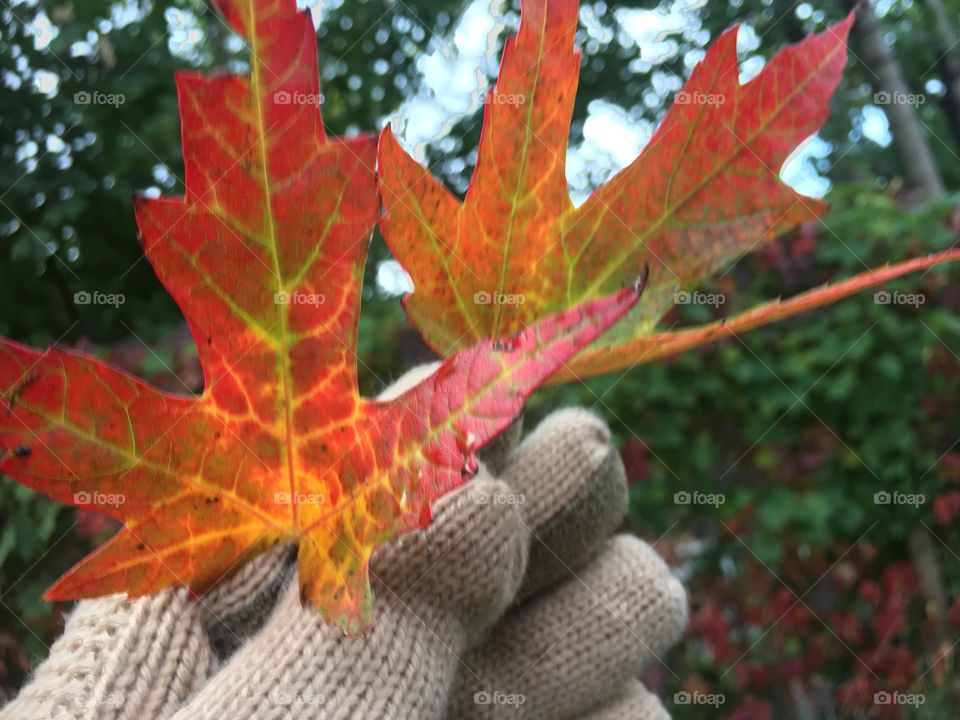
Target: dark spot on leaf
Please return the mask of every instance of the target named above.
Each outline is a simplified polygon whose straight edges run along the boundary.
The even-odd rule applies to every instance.
[[[638,295],[642,295],[646,288],[649,277],[649,265],[645,265],[640,275],[635,280],[633,286]]]
[[[516,337],[511,337],[494,341],[492,344],[492,350],[499,352],[508,352],[515,351],[519,346],[519,339]]]

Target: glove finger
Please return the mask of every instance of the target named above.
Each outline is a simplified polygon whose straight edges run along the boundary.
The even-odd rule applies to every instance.
[[[433,506],[434,519],[430,526],[421,531],[404,535],[378,549],[371,558],[371,576],[374,589],[386,603],[409,601],[415,599],[456,613],[467,626],[471,636],[476,637],[490,627],[513,602],[526,569],[529,532],[520,513],[514,506],[491,501],[510,492],[509,485],[491,478],[482,468],[480,474],[466,485],[440,498]]]
[[[370,561],[375,626],[362,637],[345,637],[339,628],[328,626],[312,607],[301,607],[298,584],[291,581],[263,629],[242,646],[191,702],[175,716],[180,720],[220,720],[224,718],[267,720],[315,720],[359,718],[440,718],[446,707],[457,670],[472,636],[490,627],[511,602],[523,576],[529,535],[516,506],[483,502],[483,498],[510,491],[509,487],[482,472],[478,477],[435,503],[433,523],[424,530],[401,536],[376,551]]]
[[[80,602],[67,620],[63,633],[53,645],[49,657],[39,666],[30,682],[0,713],[3,720],[23,720],[27,718],[82,718],[95,717],[99,720],[158,720],[165,717],[202,686],[215,663],[205,636],[197,603],[190,599],[186,587],[162,590],[153,596],[129,600],[119,595]]]
[[[478,704],[474,697],[524,696],[516,717],[554,720],[579,716],[614,695],[631,677],[636,677],[647,663],[658,659],[680,636],[688,618],[684,589],[653,548],[633,536],[622,535],[610,540],[599,557],[578,577],[537,598],[508,615],[481,646],[464,658],[472,673],[463,672],[450,717],[481,718],[495,717],[503,708],[496,703]]]
[[[622,522],[626,514],[628,500],[625,472],[618,453],[610,444],[610,431],[602,420],[583,409],[566,409],[551,414],[510,455],[501,477],[514,488],[532,535],[528,572],[518,596],[522,599],[533,595],[574,574],[598,553],[604,542]]]
[[[629,681],[616,697],[602,706],[587,713],[581,720],[670,720],[670,716],[657,696],[650,692],[639,680],[634,679]]]
[[[51,717],[49,716],[148,719],[165,717],[197,691],[227,652],[252,633],[255,624],[243,616],[263,593],[264,583],[273,584],[273,595],[261,602],[272,606],[282,573],[279,549],[264,554],[237,569],[235,574],[198,599],[191,598],[186,587],[168,589],[148,597],[128,600],[122,595],[80,602],[66,623],[64,632],[17,699],[0,711],[1,718]]]

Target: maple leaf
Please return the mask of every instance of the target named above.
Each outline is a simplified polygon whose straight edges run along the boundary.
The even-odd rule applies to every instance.
[[[243,561],[279,542],[297,542],[301,597],[315,604],[327,620],[354,633],[372,622],[368,561],[375,548],[393,536],[428,524],[432,500],[465,481],[475,450],[509,424],[533,388],[635,304],[637,287],[530,325],[509,341],[485,341],[447,359],[433,376],[389,403],[359,397],[355,354],[363,264],[379,208],[374,168],[375,138],[327,139],[321,119],[315,32],[308,13],[297,12],[294,0],[219,0],[220,9],[250,48],[250,76],[179,74],[186,196],[136,200],[135,211],[146,256],[184,314],[196,341],[205,379],[201,396],[170,395],[86,355],[54,349],[40,352],[0,338],[0,471],[57,500],[100,511],[125,522],[113,538],[56,582],[46,597],[65,600],[121,592],[137,597],[179,583],[204,592]]]
[[[824,203],[799,195],[779,179],[779,170],[800,144],[820,128],[828,115],[827,103],[839,81],[846,59],[846,38],[855,16],[776,54],[750,82],[740,84],[735,27],[721,35],[698,64],[641,155],[575,208],[564,177],[567,145],[581,56],[573,50],[578,14],[577,0],[522,0],[519,32],[506,40],[496,87],[487,94],[475,173],[462,202],[402,149],[388,126],[381,135],[379,174],[386,214],[380,225],[389,247],[413,279],[415,290],[403,299],[408,314],[430,346],[444,348],[514,331],[538,316],[608,293],[648,265],[651,285],[631,316],[554,377],[557,382],[629,367],[831,302],[910,271],[960,257],[960,250],[862,274],[853,281],[807,294],[793,303],[772,302],[720,323],[679,333],[654,332],[655,324],[674,302],[675,294],[781,233],[823,213]]]

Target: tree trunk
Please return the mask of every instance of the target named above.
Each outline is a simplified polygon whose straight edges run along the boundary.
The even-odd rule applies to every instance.
[[[912,93],[900,65],[884,37],[884,29],[869,0],[861,2],[846,0],[847,7],[857,7],[857,19],[853,29],[853,39],[859,58],[871,74],[871,82],[876,93],[875,102],[884,110],[889,122],[894,144],[908,182],[918,193],[922,200],[941,196],[946,192],[917,111],[917,104],[909,101]],[[921,595],[924,597],[926,614],[932,621],[936,641],[944,638],[946,631],[946,612],[947,602],[938,553],[925,526],[913,526],[908,532],[908,545],[913,566],[918,574]],[[942,13],[944,9],[938,0],[925,0],[930,6],[937,5]],[[946,30],[952,32],[948,24]]]
[[[878,104],[884,110],[889,122],[895,148],[908,183],[924,200],[944,194],[943,184],[914,103],[909,102],[911,92],[898,62],[884,37],[884,29],[869,1],[857,2],[846,1],[849,7],[857,6],[857,19],[853,29],[853,38],[859,58],[868,70]]]
[[[926,651],[931,652],[947,637],[946,615],[947,611],[947,597],[943,582],[939,553],[931,539],[930,532],[925,526],[915,526],[909,531],[908,542],[912,563],[917,573],[920,591],[925,601],[925,615],[932,621],[934,637]]]
[[[938,62],[941,78],[947,88],[943,102],[944,110],[948,120],[948,124],[957,146],[960,147],[960,39],[948,13],[945,9],[942,0],[924,0],[932,15],[932,21],[941,38],[941,47],[938,51]]]

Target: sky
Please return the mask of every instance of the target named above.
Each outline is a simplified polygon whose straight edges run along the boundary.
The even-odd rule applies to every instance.
[[[425,81],[417,96],[409,99],[389,118],[402,144],[416,159],[424,161],[426,147],[447,135],[460,119],[476,111],[486,90],[495,83],[499,57],[499,39],[507,19],[502,15],[502,0],[473,0],[455,26],[449,43],[442,43],[417,63]],[[570,147],[566,160],[566,175],[574,203],[580,204],[588,197],[598,177],[607,177],[634,161],[655,130],[655,122],[631,120],[628,109],[606,101],[591,102],[583,129],[583,141]],[[623,35],[617,39],[637,48],[637,69],[655,72],[656,66],[674,58],[680,51],[680,37],[706,47],[712,38],[701,27],[697,11],[707,0],[674,0],[653,10],[621,9],[614,11]],[[830,190],[830,182],[818,172],[813,162],[829,156],[832,146],[815,135],[800,146],[781,170],[781,179],[800,193],[813,197],[822,197]],[[764,58],[754,53],[762,43],[751,25],[744,24],[738,34],[738,50],[741,56],[741,82],[746,82],[762,70]],[[891,138],[885,114],[876,106],[866,106],[857,128],[864,139],[886,146]],[[377,278],[381,291],[397,295],[413,288],[398,264],[389,261],[380,266]],[[647,101],[659,104],[667,100],[682,87],[682,79],[665,73],[650,72],[654,94]],[[589,37],[606,42],[610,41],[586,4],[581,10],[580,22]],[[687,75],[704,54],[703,49],[686,53],[683,59]],[[795,10],[802,19],[814,11],[810,4],[798,3]]]
[[[455,26],[450,43],[442,44],[418,63],[424,78],[424,88],[389,118],[398,129],[401,142],[417,159],[424,160],[426,145],[445,136],[461,117],[475,112],[485,91],[494,83],[499,53],[497,40],[505,24],[501,0],[473,0]],[[607,175],[631,163],[655,131],[653,123],[630,120],[628,109],[605,101],[590,104],[581,143],[570,148],[567,159],[567,176],[574,202],[583,202],[591,189],[590,178]],[[614,12],[624,35],[619,40],[636,46],[639,69],[654,70],[657,65],[674,58],[680,50],[680,36],[706,47],[710,35],[701,28],[697,11],[707,0],[675,0],[653,10],[619,9]],[[830,188],[829,182],[817,172],[810,160],[828,156],[831,147],[815,136],[803,145],[782,170],[782,178],[800,193],[821,198]],[[762,44],[751,25],[741,26],[737,44],[741,55],[741,82],[746,82],[763,68],[763,58],[753,53]],[[868,107],[860,124],[860,131],[866,139],[885,146],[890,140],[886,116],[877,107]],[[649,102],[665,101],[681,88],[681,79],[661,73],[650,73],[656,97]],[[604,29],[592,20],[589,5],[581,9],[581,25],[590,37],[610,41],[601,35]],[[703,56],[703,50],[696,50],[683,57],[687,73]],[[813,10],[803,2],[795,10],[803,17]]]
[[[494,83],[499,57],[499,36],[512,19],[503,15],[504,0],[471,0],[447,39],[438,41],[435,48],[417,62],[424,79],[421,90],[382,122],[391,121],[403,145],[417,158],[423,161],[427,145],[445,137],[460,119],[477,111],[486,90]],[[571,146],[567,159],[567,177],[575,204],[585,200],[598,177],[605,177],[631,163],[655,131],[654,123],[632,120],[627,108],[597,100],[589,106],[581,143]],[[680,52],[680,37],[704,47],[710,42],[709,34],[701,28],[697,11],[707,0],[668,0],[655,10],[623,9],[614,10],[621,32],[618,41],[632,45],[637,51],[637,69],[651,71]],[[820,198],[829,190],[829,182],[816,171],[811,161],[828,156],[831,147],[814,136],[799,149],[781,171],[782,179],[801,193]],[[185,11],[169,11],[167,19],[171,29],[169,45],[171,52],[188,55],[191,46],[200,40],[200,30]],[[742,25],[738,38],[743,82],[760,72],[764,58],[751,53],[762,43],[750,25]],[[891,141],[886,115],[876,106],[866,106],[857,127],[864,139],[885,146]],[[665,73],[650,72],[653,94],[644,101],[660,104],[681,88],[681,79]],[[608,29],[597,22],[588,3],[581,10],[580,22],[588,38],[609,42]],[[58,30],[42,12],[31,29],[38,49],[49,45]],[[108,22],[118,25],[137,20],[138,4],[133,0],[114,3]],[[57,76],[39,71],[32,79],[38,90],[48,95],[57,92]],[[341,5],[344,0],[319,0],[310,6],[317,24],[322,21],[327,9]],[[96,52],[96,34],[91,31],[89,41],[76,43],[71,52],[78,55]],[[703,56],[702,49],[686,53],[683,63],[688,72]],[[797,3],[795,11],[801,19],[815,11],[808,3]]]
[[[403,146],[422,162],[429,144],[443,140],[464,116],[471,115],[479,108],[485,93],[495,82],[502,31],[517,20],[503,11],[510,5],[502,0],[470,0],[448,37],[435,40],[433,49],[418,60],[417,67],[424,79],[419,92],[381,122],[392,124]],[[617,41],[636,50],[635,68],[650,77],[650,89],[642,99],[652,107],[663,106],[681,87],[683,79],[657,69],[658,65],[675,58],[683,45],[696,44],[700,49],[687,52],[682,61],[687,75],[702,57],[711,37],[701,26],[697,10],[708,0],[665,0],[656,10],[615,9],[619,33],[615,39],[607,26],[597,21],[589,2],[580,9],[580,24],[589,43]],[[597,182],[633,162],[657,127],[651,121],[632,119],[628,109],[606,101],[591,102],[583,129],[583,139],[569,148],[565,169],[573,202],[583,203]],[[816,171],[815,160],[829,157],[832,147],[815,135],[802,144],[781,170],[782,179],[799,192],[812,197],[822,197],[830,190],[830,182]],[[171,33],[167,44],[172,53],[188,57],[192,46],[201,41],[201,31],[188,12],[172,10],[166,14]],[[865,140],[885,147],[892,141],[886,116],[878,106],[866,105],[853,129]],[[764,59],[755,53],[763,41],[749,24],[742,25],[737,39],[741,60],[741,82],[745,82],[762,70]],[[410,290],[409,280],[395,263],[384,263],[377,272],[381,291],[392,294]],[[102,32],[109,32],[109,26],[135,22],[142,11],[137,0],[124,0],[114,4]],[[31,29],[37,48],[48,46],[58,29],[41,13]],[[40,92],[51,95],[58,91],[58,76],[38,71],[32,81]],[[309,4],[316,24],[322,22],[326,11],[349,0],[319,0],[313,4]],[[96,53],[97,35],[91,31],[89,39],[74,44],[70,52],[78,55]],[[20,150],[20,161],[27,162],[40,150],[32,140]],[[809,3],[797,3],[794,10],[802,20],[816,12]],[[8,72],[4,82],[20,82],[16,75]],[[50,143],[63,142],[51,135]]]

